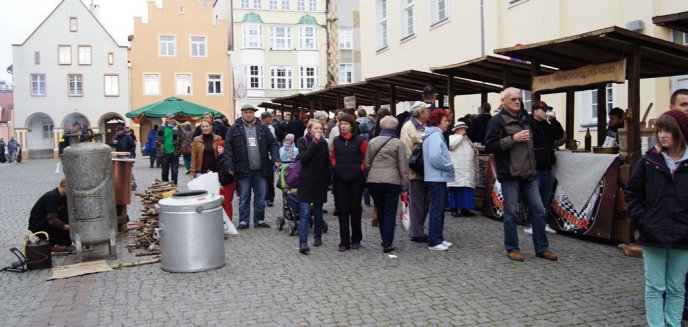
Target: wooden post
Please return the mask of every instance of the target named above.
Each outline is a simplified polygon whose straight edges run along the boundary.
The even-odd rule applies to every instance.
[[[377,113],[380,109],[381,106],[380,101],[380,92],[378,88],[376,86],[375,90],[374,99],[374,104],[375,112]]]
[[[510,87],[511,81],[511,71],[507,69],[504,69],[502,72],[502,88],[505,89],[509,87]]]
[[[602,146],[606,137],[606,124],[607,120],[606,103],[606,87],[599,87],[597,90],[597,146]]]
[[[444,94],[438,93],[438,108],[443,108],[445,107],[444,100]]]
[[[343,106],[343,98],[342,96],[338,94],[337,96],[336,111],[340,111]]]
[[[324,110],[323,105],[323,101],[322,97],[318,97],[318,108],[319,106],[318,110]]]
[[[566,136],[567,142],[574,139],[574,127],[575,99],[575,91],[566,91]]]
[[[540,64],[536,62],[532,62],[531,67],[531,90],[532,88],[532,80],[533,80],[535,76],[537,76],[541,74],[541,68]],[[532,102],[540,101],[542,96],[538,93],[531,93],[531,98]]]
[[[455,102],[454,104],[455,92],[454,87],[455,85],[454,80],[454,76],[450,75],[447,78],[448,100],[448,104],[450,112],[453,113],[453,117],[456,117]]]
[[[639,45],[635,45],[630,48],[627,63],[628,95],[628,103],[631,118],[625,121],[625,127],[627,131],[627,149],[629,160],[632,166],[640,157],[640,127],[639,123],[640,107],[640,71],[641,57]],[[627,118],[629,115],[627,112]]]
[[[395,116],[396,116],[396,86],[394,85],[390,85],[390,110],[392,115]]]
[[[484,104],[484,103],[488,102],[488,96],[487,92],[481,92],[481,101],[480,105]]]
[[[313,118],[315,109],[315,102],[312,98],[310,101],[310,109],[309,107],[310,114],[310,118]]]

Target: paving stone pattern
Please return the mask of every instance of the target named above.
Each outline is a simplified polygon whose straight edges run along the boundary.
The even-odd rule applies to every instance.
[[[338,227],[331,198],[325,207],[330,213],[325,216],[330,228],[322,247],[312,247],[308,257],[297,253],[298,240],[275,228],[274,220],[281,214],[281,199],[278,191],[275,206],[267,209],[267,219],[274,227],[270,229],[249,229],[225,241],[227,265],[221,269],[196,273],[170,273],[162,271],[157,264],[130,268],[63,280],[47,281],[50,270],[32,271],[22,274],[0,273],[0,326],[210,326],[450,326],[644,326],[643,273],[642,260],[623,256],[615,245],[582,240],[563,235],[549,235],[551,247],[561,258],[553,263],[534,257],[531,238],[518,231],[526,261],[519,264],[508,260],[502,248],[502,223],[483,217],[461,218],[446,216],[444,236],[455,245],[447,252],[428,251],[426,245],[411,242],[399,225],[395,236],[396,260],[381,252],[379,231],[370,225],[370,207],[364,207],[363,249],[338,253]],[[30,209],[37,198],[57,185],[61,176],[54,174],[56,160],[31,160],[20,164],[0,164],[0,262],[0,266],[7,266],[14,258],[6,249],[22,246]],[[148,168],[147,158],[140,158],[133,169],[140,190],[160,176],[160,170]],[[118,258],[111,263],[141,260],[126,251],[128,236],[118,239]],[[53,258],[54,266],[75,263],[74,255]],[[134,219],[140,206],[136,197],[128,211]]]

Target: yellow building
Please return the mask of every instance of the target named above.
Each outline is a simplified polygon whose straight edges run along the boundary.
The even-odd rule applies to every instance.
[[[659,38],[683,44],[688,44],[686,35],[652,24],[652,17],[656,16],[688,11],[688,0],[637,0],[633,1],[615,0],[510,0],[483,1],[415,0],[371,0],[360,2],[362,73],[365,78],[411,69],[426,71],[431,67],[449,65],[492,54],[495,49],[556,39],[616,25]],[[688,76],[641,80],[641,113],[650,103],[654,103],[650,119],[668,109],[670,93],[675,89],[688,87]],[[596,131],[596,91],[576,92],[575,136],[582,142],[586,127]],[[627,84],[608,84],[606,109],[616,107],[627,108]],[[480,96],[464,96],[455,98],[457,116],[478,112]],[[565,97],[559,94],[541,96],[543,100],[554,107],[559,120],[564,124]],[[499,103],[498,95],[493,94],[488,98],[494,109]],[[529,101],[530,93],[524,91],[524,99]]]
[[[148,2],[148,22],[143,23],[140,17],[134,17],[134,34],[129,55],[131,66],[131,94],[133,110],[172,97],[176,97],[223,112],[232,122],[235,116],[233,100],[233,79],[228,44],[230,27],[227,21],[217,18],[213,13],[212,3],[208,1],[188,0],[167,0],[158,8],[153,0]],[[140,129],[134,126],[142,145],[146,142],[145,138],[153,124],[160,124],[160,119],[151,119],[140,123]]]

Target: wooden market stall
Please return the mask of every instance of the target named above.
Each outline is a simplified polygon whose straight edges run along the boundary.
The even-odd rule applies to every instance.
[[[550,41],[495,50],[497,54],[531,62],[531,90],[536,94],[566,92],[566,131],[568,139],[572,139],[574,130],[574,91],[598,89],[599,103],[604,103],[603,88],[608,83],[628,83],[628,107],[625,124],[627,132],[625,151],[611,161],[609,155],[558,151],[555,175],[558,180],[566,180],[558,184],[556,192],[563,189],[561,196],[555,193],[552,205],[555,217],[550,217],[550,222],[558,229],[578,234],[626,242],[632,241],[632,228],[621,188],[628,179],[629,172],[641,156],[640,130],[640,79],[679,75],[688,73],[688,48],[671,42],[614,26]],[[578,182],[587,177],[591,180],[593,187],[587,202],[574,199],[581,195],[588,196],[587,192],[580,192],[581,188],[587,191],[590,187],[580,186]],[[602,119],[607,114],[604,106],[598,106],[598,130],[602,131],[606,127]],[[599,174],[599,166],[594,174],[591,165],[603,161],[607,163],[605,173]],[[553,67],[559,70],[548,74],[542,71],[543,66]],[[598,146],[602,141],[602,137],[598,136]]]

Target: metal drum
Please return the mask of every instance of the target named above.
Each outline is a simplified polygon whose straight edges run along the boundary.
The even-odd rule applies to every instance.
[[[226,264],[225,255],[223,219],[221,203],[223,198],[214,194],[210,195],[205,191],[189,191],[177,193],[158,202],[158,211],[160,216],[159,227],[155,231],[155,235],[160,242],[161,258],[161,269],[171,272],[196,272],[214,269],[222,267]]]
[[[115,243],[117,223],[116,219],[115,198],[113,176],[113,169],[110,146],[100,143],[85,142],[72,145],[66,148],[63,155],[64,170],[67,183],[67,195],[71,238],[76,243],[77,261],[82,261],[82,246],[89,246],[101,243],[108,243],[110,256],[116,257]]]

